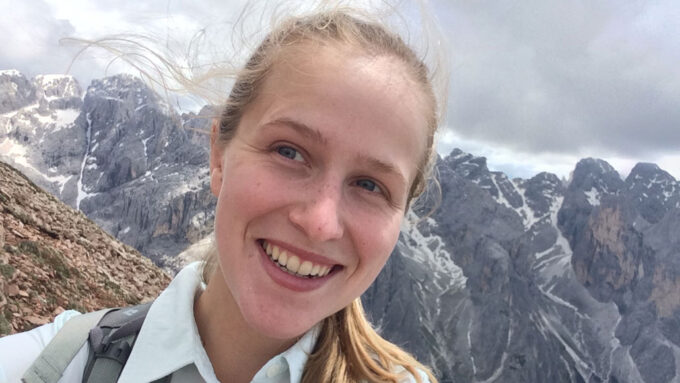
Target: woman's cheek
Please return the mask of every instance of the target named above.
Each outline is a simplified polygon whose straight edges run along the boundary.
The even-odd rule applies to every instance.
[[[390,215],[377,216],[372,214],[366,214],[359,217],[355,220],[356,225],[353,231],[356,235],[356,244],[360,247],[361,261],[367,267],[371,269],[372,278],[374,279],[381,270],[395,247],[400,232],[401,220],[400,216]],[[382,219],[375,219],[380,216]]]
[[[285,186],[271,166],[259,165],[255,162],[236,163],[226,178],[230,180],[235,180],[231,188],[227,185],[227,194],[225,197],[232,199],[234,203],[239,204],[241,208],[254,208],[256,209],[262,205],[267,205],[267,201],[274,202],[279,200],[283,197],[281,191],[285,190]]]

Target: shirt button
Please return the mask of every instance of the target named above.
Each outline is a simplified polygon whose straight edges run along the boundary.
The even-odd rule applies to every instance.
[[[266,374],[268,378],[271,378],[280,374],[285,371],[287,367],[286,366],[283,362],[279,361],[277,361],[277,362],[270,366],[267,370]]]

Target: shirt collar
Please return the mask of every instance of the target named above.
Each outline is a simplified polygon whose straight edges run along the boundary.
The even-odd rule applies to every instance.
[[[201,291],[201,263],[192,263],[179,272],[169,285],[152,304],[119,381],[124,383],[129,382],[152,381],[166,376],[190,363],[194,362],[206,381],[217,381],[206,353],[202,346],[193,314],[193,305],[196,294]]]
[[[209,359],[202,345],[193,314],[194,299],[202,289],[202,262],[194,262],[180,271],[169,285],[160,295],[151,306],[127,363],[118,381],[122,383],[157,380],[191,363],[195,364],[200,374],[206,382],[218,382]],[[267,367],[276,360],[283,361],[287,364],[289,375],[289,382],[296,383],[300,381],[305,364],[317,340],[320,324],[308,331],[294,346],[271,359],[254,377],[265,374]]]
[[[318,337],[320,325],[316,325],[290,348],[268,361],[253,378],[253,382],[284,382],[297,383],[301,381],[305,365],[312,351]],[[282,368],[279,366],[286,366]]]
[[[318,324],[309,331],[292,347],[283,353],[283,357],[287,360],[290,370],[290,379],[291,383],[295,382],[296,383],[301,381],[303,370],[309,356],[312,352],[317,340],[321,328],[321,324]]]

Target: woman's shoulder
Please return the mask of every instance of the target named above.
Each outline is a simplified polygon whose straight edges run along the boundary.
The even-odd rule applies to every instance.
[[[402,366],[397,366],[393,371],[395,373],[400,375],[399,383],[418,383],[418,381],[414,375],[407,370]],[[432,383],[429,378],[427,374],[422,370],[416,367],[416,371],[420,379],[420,383]],[[370,383],[366,380],[362,380],[361,383]]]
[[[402,367],[400,365],[401,372],[404,376],[402,380],[400,380],[400,383],[417,383],[418,381],[414,375],[407,371]],[[420,369],[416,369],[417,374],[420,379],[420,383],[431,383],[428,376],[425,372]]]
[[[32,330],[7,336],[0,338],[0,382],[10,382],[19,381],[24,372],[33,362],[69,319],[82,313],[72,310],[67,310],[58,315],[53,322],[40,326]]]

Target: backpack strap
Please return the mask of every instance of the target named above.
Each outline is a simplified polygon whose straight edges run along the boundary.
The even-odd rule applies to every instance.
[[[88,337],[88,331],[95,326],[106,313],[111,310],[106,309],[73,317],[69,319],[36,359],[22,377],[22,382],[27,383],[56,383],[61,377],[65,369],[84,344]]]
[[[82,383],[99,383],[116,382],[128,359],[151,304],[151,302],[145,304],[124,308],[111,310],[102,318],[98,325],[89,331],[89,338],[90,352],[83,376]]]
[[[29,368],[21,379],[23,383],[57,383],[62,376],[64,371],[87,340],[89,344],[89,356],[83,375],[83,383],[101,383],[116,382],[126,363],[152,302],[145,304],[124,308],[107,309],[76,316],[68,320]],[[155,382],[170,382],[171,374]]]

